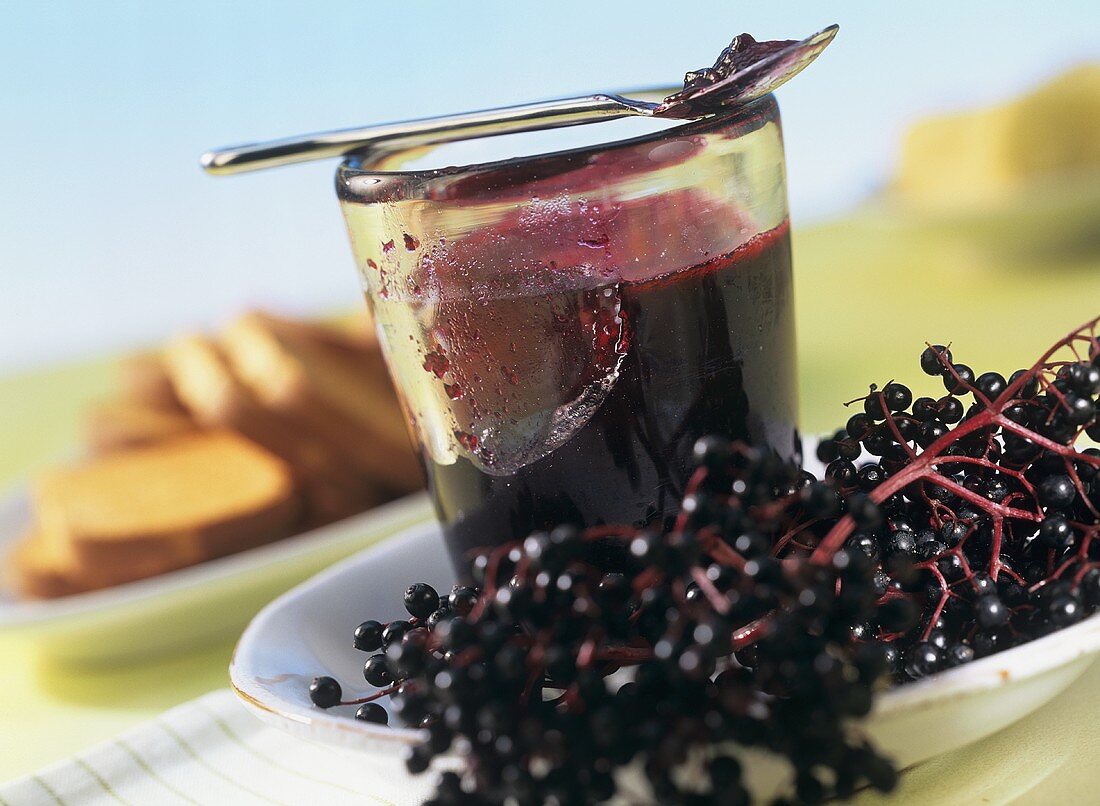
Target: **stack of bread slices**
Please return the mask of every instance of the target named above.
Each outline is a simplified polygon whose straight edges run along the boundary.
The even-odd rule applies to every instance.
[[[88,459],[43,473],[33,485],[34,527],[15,553],[14,570],[19,588],[29,597],[55,597],[121,584],[237,552],[349,516],[420,488],[422,475],[372,327],[363,324],[324,325],[254,312],[240,317],[216,338],[191,335],[174,340],[163,352],[133,357],[125,362],[118,396],[91,411],[88,422]]]

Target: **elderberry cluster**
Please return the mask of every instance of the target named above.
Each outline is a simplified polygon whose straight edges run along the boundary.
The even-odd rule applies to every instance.
[[[881,619],[871,619],[856,630],[858,640],[879,639],[893,645],[899,679],[913,679],[1005,649],[1074,623],[1100,607],[1100,517],[1100,449],[1073,447],[1083,437],[1100,440],[1097,397],[1100,393],[1100,350],[1092,333],[1067,339],[1062,348],[1074,348],[1071,360],[1049,360],[1006,377],[993,371],[977,375],[941,345],[930,346],[919,356],[922,371],[942,380],[946,396],[914,398],[908,387],[892,382],[868,395],[845,427],[819,445],[818,457],[828,464],[824,475],[849,503],[867,495],[882,517],[832,530],[848,548],[862,551],[878,570],[884,603],[908,601],[921,611],[918,628],[903,632]]]
[[[628,529],[556,529],[480,554],[472,566],[477,589],[457,587],[443,601],[428,585],[411,585],[404,600],[412,618],[387,624],[367,621],[355,631],[356,647],[369,652],[364,677],[391,698],[391,708],[404,724],[424,726],[428,739],[409,753],[409,770],[423,772],[438,755],[456,748],[467,760],[467,774],[442,777],[435,803],[587,803],[607,800],[616,793],[616,776],[632,767],[647,780],[653,798],[662,803],[749,803],[735,748],[757,747],[787,758],[793,769],[791,798],[811,804],[833,793],[846,796],[865,783],[889,791],[897,778],[890,763],[848,732],[848,722],[869,713],[876,682],[889,671],[890,655],[884,644],[852,642],[852,630],[877,612],[874,568],[861,552],[838,551],[826,563],[780,562],[771,556],[772,546],[802,515],[805,500],[828,492],[838,513],[842,502],[832,489],[774,456],[707,439],[697,444],[698,469],[676,528],[666,534]],[[374,718],[375,694],[360,707],[359,718]],[[323,706],[339,703],[338,695],[313,700]],[[317,690],[336,685],[323,678]]]
[[[408,769],[421,773],[446,752],[465,758],[464,773],[443,773],[433,803],[585,803],[610,799],[630,773],[642,777],[658,803],[749,803],[738,755],[745,748],[761,749],[789,761],[792,785],[780,801],[814,803],[831,796],[847,797],[864,783],[886,791],[897,783],[893,766],[849,730],[850,722],[869,713],[876,688],[889,678],[902,684],[1069,626],[1100,607],[1100,451],[1077,443],[1100,439],[1100,346],[1094,321],[1060,341],[1029,370],[977,375],[942,346],[929,346],[920,356],[921,369],[942,382],[945,395],[915,398],[910,388],[894,381],[862,398],[863,410],[817,449],[827,469],[820,480],[768,453],[712,436],[695,445],[696,466],[674,525],[662,532],[622,526],[561,527],[479,553],[472,565],[473,587],[456,586],[446,597],[421,582],[404,593],[408,620],[362,623],[353,636],[374,694],[345,703],[333,678],[314,679],[310,698],[320,707],[356,704],[361,720],[385,724],[390,717],[377,701],[385,696],[402,724],[424,728],[426,741],[409,752]]]

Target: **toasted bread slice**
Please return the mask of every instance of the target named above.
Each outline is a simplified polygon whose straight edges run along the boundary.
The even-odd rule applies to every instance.
[[[265,404],[307,425],[311,431],[322,436],[362,472],[398,494],[421,488],[423,477],[407,433],[405,422],[379,350],[335,348],[330,341],[314,338],[297,324],[265,314],[253,313],[239,318],[227,330],[221,342],[235,371]]]
[[[178,397],[168,373],[164,358],[161,354],[152,352],[141,352],[125,357],[119,365],[119,378],[121,395],[124,400],[146,408],[182,414],[184,410],[182,403]]]
[[[39,530],[27,535],[16,548],[12,556],[11,569],[15,586],[22,595],[32,598],[52,598],[101,589],[146,578],[175,569],[175,564],[153,561],[148,558],[143,562],[102,564],[98,566],[82,564],[70,542]]]
[[[96,459],[86,465],[45,473],[34,490],[41,531],[70,543],[78,566],[96,568],[123,566],[140,569],[142,575],[184,566],[249,548],[291,534],[300,510],[290,470],[284,462],[256,444],[230,431],[212,431],[173,438],[162,443]]]
[[[263,317],[272,326],[287,334],[294,334],[299,337],[330,346],[334,349],[345,351],[378,353],[380,346],[373,319],[364,307],[359,312],[319,321],[284,317],[265,312],[254,312],[245,316],[257,315]]]
[[[168,410],[143,403],[124,400],[114,400],[98,404],[90,411],[85,424],[86,440],[93,453],[101,454],[149,444],[196,430],[199,425],[183,410]]]
[[[16,590],[28,598],[54,598],[92,590],[93,586],[80,582],[75,560],[71,553],[45,539],[38,533],[31,533],[19,544],[11,556],[11,569]]]
[[[180,398],[196,420],[207,426],[228,428],[236,431],[279,456],[289,463],[305,496],[307,509],[303,525],[307,526],[330,522],[364,510],[382,500],[380,493],[325,440],[317,436],[301,424],[265,407],[237,376],[216,344],[203,336],[188,336],[176,340],[165,350],[166,365]]]

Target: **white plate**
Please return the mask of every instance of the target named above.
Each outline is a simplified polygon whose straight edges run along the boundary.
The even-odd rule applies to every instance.
[[[425,494],[416,494],[320,528],[270,544],[144,580],[89,593],[38,601],[18,601],[8,581],[0,582],[0,637],[6,644],[26,645],[45,659],[53,662],[106,663],[122,662],[142,656],[182,651],[203,643],[231,639],[265,603],[329,565],[411,525],[431,519],[431,507]],[[0,503],[0,568],[7,567],[6,556],[28,529],[31,517],[27,495],[21,491]]]
[[[395,755],[419,738],[416,730],[376,726],[351,719],[353,707],[318,710],[308,700],[308,684],[315,675],[330,674],[342,683],[349,698],[372,692],[361,676],[365,655],[352,649],[351,636],[356,625],[367,618],[392,619],[403,617],[401,598],[404,587],[411,581],[426,581],[445,591],[454,581],[437,524],[423,524],[331,568],[274,601],[257,615],[240,638],[230,670],[233,688],[252,711],[265,722],[313,741]],[[1066,688],[1086,670],[1100,650],[1100,614],[1073,626],[1030,643],[882,694],[864,727],[876,745],[904,768],[987,737],[1037,709]],[[756,792],[772,786],[766,765],[759,768]]]

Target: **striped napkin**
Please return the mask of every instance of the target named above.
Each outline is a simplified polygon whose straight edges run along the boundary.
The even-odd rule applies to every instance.
[[[430,776],[409,776],[400,759],[380,757],[313,744],[264,725],[245,710],[229,690],[217,691],[173,709],[114,740],[0,788],[0,806],[74,805],[78,806],[167,804],[237,805],[276,804],[287,806],[326,804],[381,804],[385,806],[418,806],[429,797],[434,784]]]
[[[102,746],[0,788],[0,806],[162,804],[242,805],[391,804],[395,806],[420,806],[429,797],[434,781],[428,776],[409,776],[398,759],[312,744],[267,726],[248,713],[230,691],[222,690],[184,704]],[[1066,691],[1035,712],[991,737],[908,770],[893,798],[866,791],[848,806],[1057,806],[1100,803],[1097,793],[1097,761],[1100,749],[1100,663],[1095,663]]]

